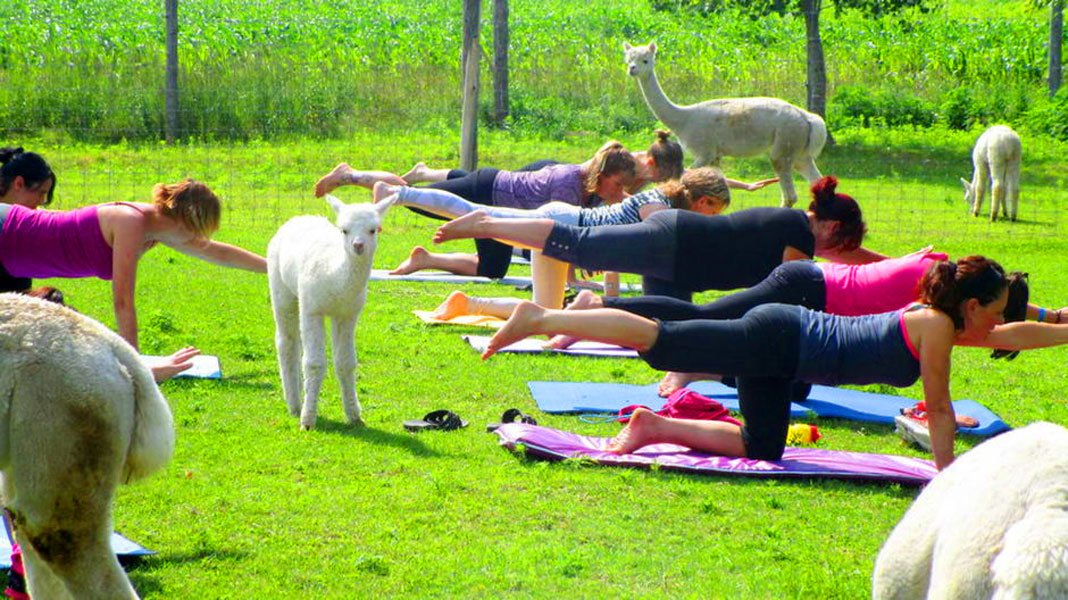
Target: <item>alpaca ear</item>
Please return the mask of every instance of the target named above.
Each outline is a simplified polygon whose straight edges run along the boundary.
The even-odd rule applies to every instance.
[[[340,212],[345,205],[345,204],[337,198],[331,195],[326,195],[325,198],[326,201],[330,206],[333,210],[335,214],[341,213]]]
[[[626,51],[630,51],[632,48],[632,47],[628,42],[624,42],[623,45],[624,50]]]
[[[655,41],[651,41],[649,45],[649,48],[653,54],[656,54],[657,50],[657,45]]]
[[[377,213],[381,216],[398,201],[400,194],[394,193],[378,202],[374,203],[374,207]]]
[[[963,178],[960,178],[960,182],[963,184],[964,188],[967,192],[971,190],[971,183]]]

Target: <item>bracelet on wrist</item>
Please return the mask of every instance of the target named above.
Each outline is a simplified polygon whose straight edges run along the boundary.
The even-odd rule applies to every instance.
[[[1046,309],[1042,308],[1039,308],[1038,311],[1037,321],[1039,322],[1043,322],[1045,321]]]

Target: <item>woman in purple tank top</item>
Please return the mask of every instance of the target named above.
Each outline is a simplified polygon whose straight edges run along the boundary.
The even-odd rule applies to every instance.
[[[504,347],[527,336],[564,334],[635,348],[653,368],[686,371],[718,372],[737,377],[740,409],[745,419],[744,428],[720,421],[696,421],[665,418],[640,409],[613,442],[612,449],[623,454],[653,443],[674,443],[715,454],[767,460],[781,459],[785,444],[793,382],[909,385],[922,378],[934,461],[941,470],[953,461],[956,420],[950,400],[949,378],[952,348],[959,345],[1018,350],[1068,344],[1068,324],[1025,322],[1005,323],[1004,314],[1022,314],[1028,298],[1023,278],[1007,276],[999,264],[977,255],[955,261],[941,261],[931,267],[920,282],[919,304],[898,311],[868,316],[835,316],[791,305],[769,304],[752,310],[740,319],[661,322],[616,309],[570,311],[545,309],[527,301],[519,306],[504,327],[493,338],[483,355],[485,359]],[[1018,282],[1010,306],[1010,279]]]
[[[134,291],[139,257],[159,243],[213,263],[262,273],[266,273],[266,262],[263,257],[238,247],[209,239],[219,227],[221,208],[218,198],[205,184],[189,179],[175,184],[154,186],[152,204],[114,203],[89,206],[70,211],[40,211],[17,204],[0,204],[3,223],[0,232],[0,263],[14,277],[96,277],[112,281],[113,303],[119,334],[136,349],[138,345]]]

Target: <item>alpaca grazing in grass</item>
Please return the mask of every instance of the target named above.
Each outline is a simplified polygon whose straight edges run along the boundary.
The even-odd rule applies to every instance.
[[[647,103],[654,115],[675,133],[684,147],[694,155],[693,166],[718,165],[722,156],[750,156],[767,151],[781,187],[782,206],[792,207],[797,199],[792,172],[796,168],[810,183],[822,177],[815,163],[823,148],[827,137],[826,125],[821,117],[777,98],[756,97],[715,99],[688,106],[674,105],[660,87],[655,71],[657,45],[634,46],[624,43],[625,57],[630,75],[636,78]]]
[[[985,442],[958,458],[926,487],[890,535],[876,559],[873,581],[873,598],[878,599],[1068,599],[1068,429],[1049,423],[1039,423],[1003,434]]]
[[[138,598],[109,545],[113,528],[111,505],[118,485],[143,478],[167,464],[175,446],[172,415],[151,374],[134,349],[106,327],[63,306],[21,295],[1,294],[0,299],[0,466],[3,472],[3,498],[22,552],[29,594],[36,599],[95,598]]]
[[[978,138],[972,153],[973,173],[971,182],[961,178],[965,191],[965,199],[974,217],[979,215],[987,188],[991,188],[991,221],[996,221],[999,211],[1012,221],[1016,221],[1018,212],[1020,173],[1022,157],[1022,145],[1019,135],[1008,126],[998,125],[989,128]]]
[[[370,274],[383,214],[396,200],[396,195],[376,204],[368,203],[347,205],[327,194],[326,199],[336,214],[335,224],[319,216],[298,216],[284,224],[269,243],[267,257],[270,292],[276,327],[276,345],[284,395],[291,414],[300,417],[301,429],[314,429],[320,391],[325,372],[325,317],[331,318],[334,365],[341,389],[344,411],[350,424],[363,426],[355,384],[356,365],[355,327],[366,300],[367,284]],[[304,399],[302,407],[299,397],[301,370],[303,375]]]

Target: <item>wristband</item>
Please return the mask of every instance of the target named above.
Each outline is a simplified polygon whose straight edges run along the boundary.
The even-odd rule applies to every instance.
[[[1040,322],[1044,322],[1045,315],[1047,310],[1043,308],[1039,308],[1038,310],[1038,314],[1037,321]]]

